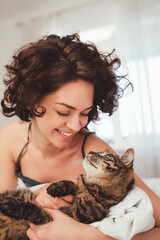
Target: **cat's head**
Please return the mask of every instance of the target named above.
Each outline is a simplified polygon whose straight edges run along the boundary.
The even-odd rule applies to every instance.
[[[107,150],[103,152],[89,152],[87,156],[85,158],[83,162],[83,166],[86,173],[86,177],[88,181],[96,182],[98,178],[99,179],[108,179],[108,181],[112,181],[112,180],[116,175],[119,179],[124,177],[129,173],[130,169],[132,172],[132,176],[130,177],[133,177],[133,168],[134,152],[133,148],[130,148],[124,153],[122,157],[115,155],[112,154]]]

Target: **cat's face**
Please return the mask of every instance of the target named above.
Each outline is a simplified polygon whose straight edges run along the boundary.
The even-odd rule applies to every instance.
[[[122,157],[116,156],[107,151],[101,152],[95,153],[97,152],[89,152],[89,153],[86,157],[83,162],[83,166],[86,173],[86,176],[88,180],[93,181],[97,179],[98,178],[106,178],[108,179],[112,177],[120,175],[123,171],[123,175],[126,170],[126,173],[128,168],[132,169],[134,157],[134,150],[131,148],[127,150]]]

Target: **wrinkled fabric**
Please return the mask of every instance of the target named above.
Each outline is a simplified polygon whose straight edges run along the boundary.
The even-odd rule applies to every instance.
[[[103,234],[110,236],[119,240],[129,240],[135,235],[141,232],[144,232],[149,230],[154,227],[155,223],[155,221],[153,215],[153,207],[151,202],[149,198],[145,192],[139,188],[135,186],[133,188],[127,195],[123,200],[123,201],[116,205],[111,207],[108,216],[102,220],[94,223],[90,224],[91,225],[98,228]]]

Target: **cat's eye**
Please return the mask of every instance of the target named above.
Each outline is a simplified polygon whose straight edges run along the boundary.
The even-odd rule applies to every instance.
[[[117,170],[113,168],[109,168],[111,169],[107,169],[111,172],[113,172]]]

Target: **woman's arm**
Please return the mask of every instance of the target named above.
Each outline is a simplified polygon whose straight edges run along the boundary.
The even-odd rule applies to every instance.
[[[160,227],[160,199],[146,184],[139,178],[137,174],[135,174],[135,185],[140,188],[147,194],[151,201],[153,206],[153,211],[154,209],[153,215],[155,219],[155,225],[156,227]]]
[[[155,220],[155,228],[154,228],[149,231],[141,233],[138,234],[133,237],[132,240],[152,240],[150,239],[159,240],[160,238],[160,198],[144,183],[135,173],[135,184],[144,191],[146,192],[146,193],[149,197],[152,203],[154,212],[153,213]]]
[[[47,224],[37,226],[32,224],[30,228],[28,229],[26,233],[30,240],[54,240],[104,240],[113,240],[115,239],[102,234],[98,229],[89,225],[78,222],[71,218],[66,215],[60,211],[58,210],[48,210],[53,219],[53,221]]]
[[[17,178],[15,175],[15,164],[12,152],[12,144],[10,136],[10,126],[9,129],[7,124],[0,132],[0,192],[2,192],[12,188],[15,188],[17,185]]]
[[[136,235],[131,239],[134,240],[151,240],[151,239],[155,240],[159,240],[160,238],[160,228],[158,227],[153,228],[152,230],[142,233]]]

